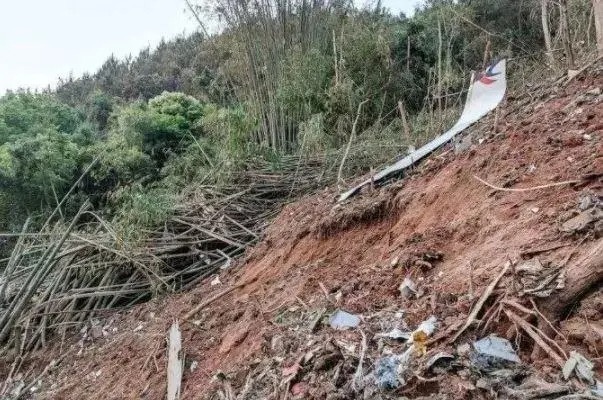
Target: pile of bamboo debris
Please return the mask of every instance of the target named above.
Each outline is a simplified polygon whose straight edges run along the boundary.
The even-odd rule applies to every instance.
[[[69,328],[76,328],[90,320],[99,311],[127,307],[148,299],[159,293],[167,293],[192,287],[201,280],[228,265],[248,247],[258,241],[266,226],[288,199],[321,186],[334,177],[334,168],[321,168],[323,162],[303,162],[293,158],[284,166],[280,166],[278,173],[266,163],[254,164],[238,177],[235,184],[218,189],[210,186],[197,187],[174,209],[171,217],[160,227],[135,244],[126,243],[108,222],[92,211],[89,203],[84,204],[68,225],[61,221],[54,224],[45,224],[43,230],[37,233],[29,233],[27,221],[21,233],[12,235],[18,238],[10,257],[0,261],[0,343],[5,343],[4,349],[14,348],[28,351],[45,345],[48,335],[57,334],[64,336]]]

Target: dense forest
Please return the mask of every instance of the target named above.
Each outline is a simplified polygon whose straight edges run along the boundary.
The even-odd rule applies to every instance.
[[[459,111],[471,71],[483,68],[492,58],[510,58],[511,83],[518,87],[533,77],[554,76],[596,49],[591,0],[544,2],[533,0],[428,0],[410,17],[392,14],[377,1],[370,7],[358,8],[346,0],[233,1],[216,0],[202,7],[187,2],[190,12],[200,23],[198,33],[161,42],[155,49],[145,48],[136,56],[120,60],[111,56],[95,73],[60,80],[56,88],[37,93],[26,89],[6,93],[0,100],[0,219],[3,231],[18,231],[28,215],[38,222],[59,204],[59,213],[72,215],[86,198],[108,219],[137,233],[142,228],[160,226],[189,187],[197,185],[223,185],[231,181],[254,160],[262,160],[272,168],[281,168],[284,157],[317,157],[330,152],[341,159],[341,149],[352,139],[360,143],[394,143],[386,148],[372,148],[370,159],[362,158],[362,164],[342,169],[345,178],[404,153],[409,145],[416,145],[440,131]],[[222,31],[207,36],[204,23],[208,15],[221,21]],[[411,127],[404,136],[402,127],[407,118]],[[551,39],[542,33],[546,19]],[[68,201],[60,202],[68,192]]]

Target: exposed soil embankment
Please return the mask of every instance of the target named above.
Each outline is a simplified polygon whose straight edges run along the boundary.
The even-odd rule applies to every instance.
[[[397,390],[371,395],[369,383],[354,380],[359,359],[363,357],[363,375],[370,373],[385,347],[395,353],[405,345],[375,337],[378,332],[389,329],[394,320],[413,329],[430,315],[436,316],[439,326],[427,346],[426,358],[439,348],[454,352],[457,345],[493,332],[511,340],[524,365],[536,366],[543,381],[556,382],[560,380],[560,366],[507,318],[503,308],[496,312],[497,302],[512,301],[530,310],[542,310],[553,329],[537,315],[513,310],[553,339],[566,354],[575,349],[595,362],[595,370],[602,371],[601,265],[587,258],[601,247],[601,223],[596,216],[582,224],[571,220],[585,210],[596,210],[602,195],[603,151],[603,76],[594,74],[578,78],[567,87],[549,89],[526,98],[511,100],[500,110],[496,130],[491,116],[470,130],[474,146],[457,155],[452,147],[432,156],[406,178],[381,189],[369,190],[341,205],[334,205],[335,191],[330,188],[284,207],[261,244],[234,268],[220,276],[221,283],[212,285],[213,276],[188,293],[153,301],[122,314],[102,316],[100,333],[90,330],[79,344],[80,335],[62,344],[71,351],[51,375],[42,380],[42,397],[68,399],[98,398],[111,399],[139,398],[158,399],[165,397],[166,355],[166,332],[172,322],[206,299],[237,284],[241,286],[201,309],[187,322],[181,322],[187,362],[182,387],[182,399],[199,399],[231,390],[241,398],[283,398],[284,393],[310,398],[354,398],[354,384],[364,396],[406,395],[410,397],[435,393],[452,398],[487,398],[494,395],[471,374],[458,372],[425,378],[426,371],[419,371]],[[481,325],[468,328],[453,345],[451,341],[488,285],[509,261],[513,264],[479,314]],[[539,287],[527,274],[513,268],[536,258],[546,271],[563,271],[564,285]],[[320,318],[338,308],[364,316],[360,330],[334,331]],[[407,276],[417,284],[418,296],[402,297],[397,287]],[[577,182],[535,190],[511,191],[494,189],[475,177],[497,187],[515,190],[571,180]],[[55,347],[29,363],[40,369],[57,352]],[[588,278],[575,276],[583,271],[590,273]],[[367,350],[363,356],[363,334]]]

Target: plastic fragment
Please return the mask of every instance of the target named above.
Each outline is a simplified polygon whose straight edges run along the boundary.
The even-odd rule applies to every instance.
[[[400,387],[401,383],[398,378],[398,367],[400,366],[401,360],[400,355],[392,355],[390,356],[384,357],[377,360],[374,375],[377,386],[382,389],[387,390],[395,389]]]
[[[422,355],[426,354],[427,350],[426,342],[429,336],[433,334],[436,328],[436,324],[437,320],[435,316],[431,316],[426,320],[422,322],[412,334],[412,336],[409,340],[409,342],[414,344],[414,348],[417,354]]]
[[[437,319],[435,316],[430,316],[427,320],[423,321],[417,328],[415,332],[422,331],[428,336],[430,336],[435,332]]]
[[[566,380],[571,376],[572,372],[575,372],[576,376],[586,381],[590,384],[594,384],[595,383],[593,370],[594,364],[579,353],[575,351],[571,351],[570,356],[563,367],[562,371],[563,375]]]
[[[415,283],[409,278],[405,278],[398,288],[400,292],[401,295],[406,298],[409,298],[413,296],[417,296],[417,288]]]
[[[453,360],[455,357],[451,354],[444,352],[439,352],[429,359],[426,364],[426,369],[430,369],[437,363],[442,360]]]
[[[337,329],[344,329],[353,328],[357,327],[360,323],[360,319],[357,315],[351,314],[342,310],[338,310],[330,317],[329,321],[332,328]]]
[[[498,369],[506,367],[509,363],[520,363],[521,361],[512,347],[510,342],[507,340],[494,335],[490,335],[475,342],[473,344],[474,351],[471,358],[474,365],[482,369]]]
[[[412,332],[407,332],[403,331],[398,328],[395,328],[388,332],[380,333],[379,333],[374,336],[379,337],[383,337],[392,339],[397,340],[408,340],[412,337]]]

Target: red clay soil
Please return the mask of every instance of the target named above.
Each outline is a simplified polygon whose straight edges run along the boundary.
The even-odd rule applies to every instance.
[[[490,117],[471,129],[474,146],[459,155],[450,148],[422,163],[410,176],[391,185],[352,198],[348,204],[334,206],[335,191],[331,188],[286,206],[269,229],[265,239],[215,285],[208,279],[191,292],[155,300],[120,314],[105,316],[106,335],[78,344],[79,334],[63,345],[72,351],[43,382],[37,397],[59,399],[163,399],[166,393],[166,333],[171,323],[198,304],[225,289],[247,283],[204,308],[188,322],[181,322],[186,363],[182,387],[182,399],[215,398],[216,389],[231,386],[236,394],[243,390],[246,375],[267,359],[279,368],[290,366],[303,352],[302,341],[330,337],[338,343],[353,343],[358,354],[362,335],[357,331],[335,332],[320,323],[312,332],[307,327],[315,310],[340,308],[366,316],[369,347],[376,347],[369,317],[391,309],[404,309],[404,322],[412,328],[433,313],[440,321],[433,346],[443,346],[466,318],[477,297],[508,261],[518,262],[523,252],[559,245],[564,246],[537,254],[542,261],[559,267],[572,262],[601,243],[600,234],[592,230],[572,234],[559,232],[560,225],[572,216],[580,200],[587,194],[602,197],[600,177],[575,185],[563,185],[540,190],[516,192],[495,190],[476,179],[474,175],[498,187],[525,188],[603,173],[603,76],[598,75],[579,78],[567,87],[545,92],[542,99],[522,104],[521,99],[508,101],[499,117],[496,133]],[[598,373],[602,371],[601,297],[596,290],[559,326],[567,341],[555,338],[564,351],[576,349],[595,362]],[[454,398],[489,398],[490,394],[456,375],[437,381],[416,382],[395,392],[399,395],[417,396],[438,393]],[[486,330],[512,339],[523,362],[535,365],[552,380],[559,376],[560,368],[544,353],[532,352],[534,343],[517,332],[502,315]],[[283,390],[309,398],[338,398],[312,380],[303,380]],[[402,299],[397,286],[409,275],[424,293],[417,299]],[[25,368],[42,369],[58,351],[58,347],[35,356]],[[482,334],[470,327],[457,342],[466,343]],[[259,394],[247,398],[265,398]],[[275,398],[278,390],[267,396]]]

